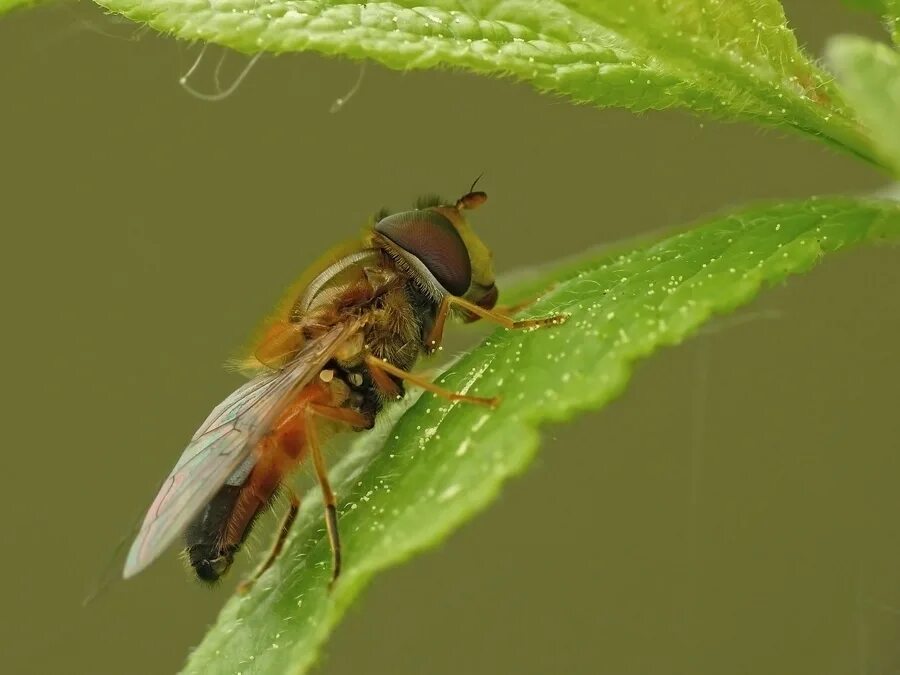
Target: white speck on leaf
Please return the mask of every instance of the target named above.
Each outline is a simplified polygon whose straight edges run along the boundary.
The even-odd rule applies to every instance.
[[[472,430],[477,432],[489,419],[490,415],[486,414],[473,424]]]
[[[469,447],[471,439],[466,437],[458,447],[455,452],[455,455],[459,457],[465,455]]]
[[[454,484],[445,489],[437,498],[437,502],[442,502],[447,501],[452,498],[460,492],[462,488],[459,484]]]

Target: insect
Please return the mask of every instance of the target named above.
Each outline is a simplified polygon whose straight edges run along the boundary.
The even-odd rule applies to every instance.
[[[124,578],[132,577],[153,562],[183,532],[186,555],[199,580],[215,582],[228,570],[256,520],[281,489],[287,493],[289,506],[270,552],[248,583],[263,573],[277,558],[298,511],[299,498],[285,480],[301,462],[311,460],[324,497],[326,527],[332,554],[332,584],[342,569],[335,493],[331,488],[321,446],[325,437],[343,429],[368,430],[385,404],[402,396],[406,382],[445,398],[494,408],[500,400],[451,392],[410,371],[419,357],[440,347],[447,317],[455,313],[465,321],[484,319],[509,328],[537,328],[565,321],[562,315],[516,321],[496,306],[498,296],[490,251],[465,220],[462,212],[479,207],[488,197],[473,188],[450,206],[435,200],[418,204],[418,208],[378,218],[361,239],[330,252],[298,282],[266,325],[243,365],[257,374],[218,405],[196,432],[149,509],[125,562]]]

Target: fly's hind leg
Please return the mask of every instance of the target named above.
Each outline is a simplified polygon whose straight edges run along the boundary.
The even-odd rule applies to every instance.
[[[264,572],[268,570],[280,554],[283,548],[284,544],[297,515],[300,502],[299,497],[293,489],[286,487],[289,501],[289,507],[282,520],[277,534],[269,553],[264,561],[257,568],[251,576],[241,582],[236,589],[239,594],[245,594]]]
[[[327,475],[327,469],[319,442],[315,416],[321,417],[352,426],[364,428],[370,426],[369,421],[364,415],[349,409],[310,403],[306,410],[306,440],[313,462],[317,478],[321,487],[325,509],[326,528],[332,555],[332,572],[329,584],[329,590],[333,586],[340,574],[342,561],[340,539],[337,519],[336,498]]]
[[[316,426],[315,416],[322,417],[354,427],[363,428],[371,428],[371,419],[353,410],[305,402],[301,402],[285,415],[281,429],[281,442],[298,442],[292,437],[299,433],[312,457],[317,477],[322,488],[326,511],[326,522],[332,553],[332,585],[340,572],[341,558],[334,493],[328,480],[327,471],[321,451]],[[263,573],[270,568],[280,554],[298,512],[300,501],[296,493],[287,486],[290,507],[283,518],[274,542],[267,557],[252,575],[240,583],[237,590],[241,594],[246,593]]]

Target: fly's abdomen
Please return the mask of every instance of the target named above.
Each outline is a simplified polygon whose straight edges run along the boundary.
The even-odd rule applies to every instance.
[[[277,426],[274,432],[265,437],[258,447],[255,464],[241,485],[224,485],[186,529],[186,553],[199,579],[206,582],[217,582],[232,565],[234,556],[242,546],[259,515],[275,496],[282,481],[301,459],[304,447],[303,415],[291,415],[286,412],[291,421]],[[313,396],[319,389],[315,387],[304,391],[296,405],[302,405],[302,401]]]
[[[186,553],[197,576],[200,580],[211,583],[217,581],[232,564],[234,555],[240,546],[240,542],[228,542],[227,531],[242,489],[241,486],[224,485],[185,530]]]

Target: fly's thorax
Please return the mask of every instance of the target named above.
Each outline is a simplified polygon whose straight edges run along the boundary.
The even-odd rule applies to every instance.
[[[345,304],[347,298],[341,297],[351,294],[359,297],[360,302],[366,300],[365,291],[373,289],[373,280],[380,285],[390,283],[388,279],[382,278],[373,270],[384,269],[383,252],[373,248],[366,248],[341,257],[313,278],[293,304],[290,314],[291,320],[298,321],[311,313],[330,308],[336,304]]]
[[[351,367],[342,366],[334,361],[327,369],[323,370],[320,376],[326,380],[332,391],[332,406],[346,408],[355,411],[368,421],[367,425],[360,428],[372,428],[383,403],[370,372],[364,363]]]
[[[369,312],[364,330],[365,351],[375,356],[405,370],[412,368],[422,351],[425,330],[433,320],[437,304],[413,282],[409,281],[405,286],[393,289],[380,297],[378,305]]]
[[[334,358],[337,362],[346,367],[351,367],[356,365],[362,361],[365,351],[365,333],[361,330],[351,335],[335,349]]]
[[[319,378],[322,384],[326,388],[328,405],[337,408],[348,406],[353,407],[353,395],[355,387],[363,383],[354,377],[349,377],[346,369],[340,368],[337,364],[333,364],[319,372]]]
[[[363,324],[359,331],[349,336],[335,351],[330,362],[321,372],[318,378],[332,390],[332,406],[349,408],[359,413],[372,424],[385,403],[390,403],[394,396],[385,393],[376,383],[365,360],[367,353],[405,370],[412,369],[424,349],[424,334],[433,322],[437,305],[412,282],[408,281],[404,286],[394,286],[382,293],[359,314]],[[399,391],[403,391],[403,381],[392,377]]]

